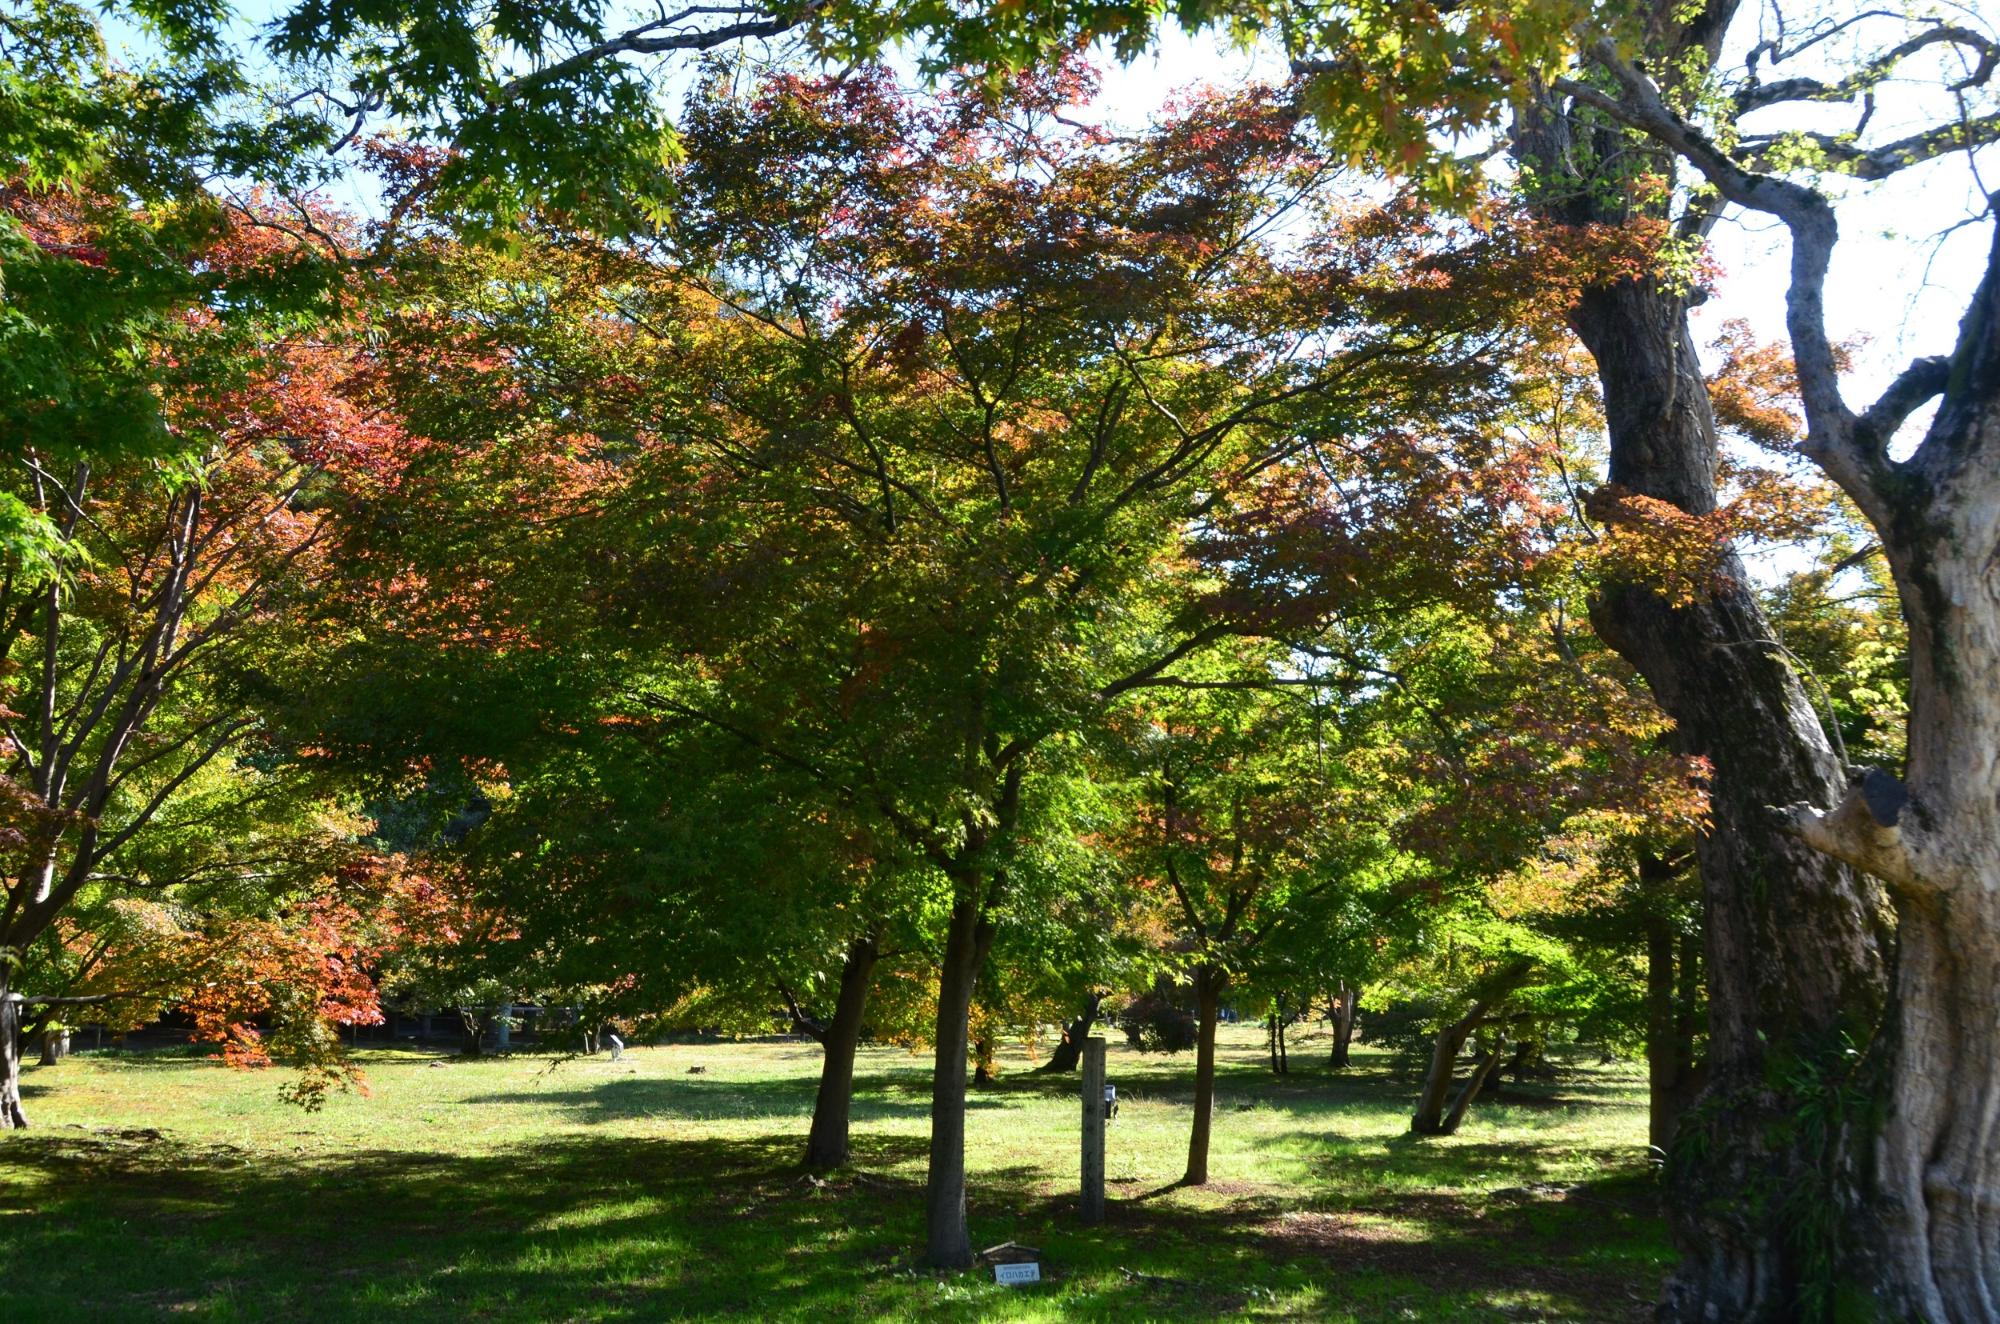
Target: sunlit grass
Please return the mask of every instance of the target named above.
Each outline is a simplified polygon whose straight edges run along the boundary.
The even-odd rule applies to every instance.
[[[274,1074],[238,1074],[190,1054],[86,1055],[28,1074],[33,1133],[0,1141],[0,1236],[14,1270],[0,1281],[0,1321],[194,1320],[1175,1319],[1639,1319],[1669,1258],[1643,1156],[1643,1092],[1631,1068],[1574,1068],[1563,1081],[1478,1110],[1458,1138],[1418,1141],[1404,1134],[1415,1083],[1373,1052],[1336,1077],[1302,1048],[1282,1081],[1264,1069],[1254,1029],[1227,1032],[1209,1187],[1176,1189],[1185,1158],[1190,1062],[1110,1049],[1122,1109],[1109,1134],[1110,1221],[1095,1230],[1076,1223],[1077,1080],[1034,1076],[1015,1058],[996,1087],[974,1093],[968,1125],[974,1243],[1017,1241],[1043,1248],[1050,1282],[1028,1290],[996,1287],[987,1273],[935,1274],[915,1268],[928,1109],[927,1059],[893,1049],[867,1049],[858,1067],[854,1169],[817,1183],[794,1168],[811,1107],[818,1049],[801,1043],[679,1044],[557,1064],[527,1055],[470,1064],[413,1052],[364,1053],[372,1096],[337,1098],[315,1116],[278,1102]]]

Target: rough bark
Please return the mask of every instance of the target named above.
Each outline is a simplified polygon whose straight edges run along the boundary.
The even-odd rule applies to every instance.
[[[1592,45],[1592,58],[1620,88],[1616,99],[1577,84],[1573,94],[1649,135],[1697,168],[1727,201],[1779,218],[1792,238],[1787,322],[1808,432],[1801,449],[1841,486],[1873,525],[1892,569],[1910,636],[1910,704],[1907,781],[1866,769],[1846,788],[1820,787],[1782,816],[1799,841],[1894,888],[1899,941],[1887,1112],[1876,1143],[1871,1215],[1824,1257],[1848,1282],[1859,1280],[1900,1316],[1950,1322],[2000,1320],[2000,1179],[1993,1138],[2000,1127],[2000,850],[2000,543],[2000,228],[1951,357],[1918,358],[1866,410],[1854,411],[1843,397],[1840,356],[1825,326],[1824,289],[1839,231],[1832,202],[1808,184],[1746,169],[1680,118],[1644,69],[1607,41]],[[1867,1092],[1868,1055],[1796,1056],[1790,1078],[1809,1081],[1816,1108],[1778,1117],[1778,1132],[1823,1145],[1847,1169],[1872,1118],[1849,1100]],[[1713,1271],[1682,1278],[1667,1305],[1682,1319],[1719,1313],[1744,1296],[1754,1310],[1731,1311],[1737,1317],[1776,1317],[1792,1301]],[[1881,176],[1957,147],[1968,126],[1946,125],[1848,158]],[[1933,398],[1939,404],[1923,442],[1904,460],[1891,455],[1902,424]],[[1834,1207],[1838,1225],[1852,1182],[1842,1170],[1839,1183],[1788,1209]],[[1711,1007],[1721,1004],[1726,967],[1711,932]],[[1776,1289],[1798,1295],[1789,1277]]]
[[[1667,1320],[1792,1318],[1802,1272],[1796,1224],[1784,1212],[1783,1193],[1813,1184],[1833,1199],[1858,1200],[1865,1158],[1856,1136],[1815,1137],[1793,1124],[1801,1101],[1788,1097],[1775,1063],[1817,1055],[1844,1038],[1865,1043],[1881,1020],[1886,994],[1887,913],[1879,886],[1844,865],[1805,847],[1768,808],[1804,798],[1821,804],[1845,779],[1800,683],[1774,644],[1739,561],[1724,555],[1707,597],[1679,606],[1641,584],[1610,585],[1591,606],[1598,633],[1642,673],[1659,705],[1675,720],[1675,745],[1710,764],[1710,823],[1697,842],[1709,971],[1710,1040],[1701,1158],[1670,1165],[1670,1204],[1683,1258],[1661,1311]],[[1691,296],[1650,277],[1588,289],[1569,318],[1599,369],[1610,444],[1610,482],[1698,516],[1715,510],[1716,427],[1686,318]],[[1576,160],[1624,160],[1667,169],[1665,153],[1634,152],[1623,136],[1603,131],[1586,141],[1554,100],[1544,100],[1517,126],[1516,147],[1552,187],[1538,202],[1545,217],[1570,224],[1621,221],[1622,192],[1603,179],[1575,177]],[[1665,26],[1668,51],[1716,50],[1734,5],[1710,4],[1692,27]]]
[[[853,1070],[865,1018],[866,1004],[879,954],[878,944],[871,935],[854,939],[847,950],[833,1016],[817,1036],[823,1048],[823,1063],[804,1160],[807,1169],[822,1170],[841,1167],[848,1162]]]
[[[1202,1186],[1208,1181],[1208,1164],[1213,1114],[1216,1059],[1216,1035],[1220,999],[1226,983],[1226,976],[1212,966],[1201,965],[1193,973],[1198,1018],[1193,1111],[1187,1164],[1181,1185]]]
[[[1066,1027],[1061,1041],[1052,1052],[1049,1060],[1034,1070],[1041,1074],[1064,1074],[1076,1070],[1081,1060],[1083,1044],[1093,1027],[1104,997],[1103,992],[1093,992],[1089,996],[1082,1011]]]
[[[20,1004],[9,988],[6,962],[0,962],[0,1131],[27,1128],[28,1122],[21,1100]]]
[[[1897,1016],[1889,1104],[1876,1151],[1885,1293],[1907,1316],[1956,1324],[2000,1322],[2000,1030],[2000,656],[2000,228],[1996,228],[1985,274],[1947,366],[1920,360],[1905,378],[1929,377],[1935,389],[1888,395],[1859,417],[1830,402],[1814,421],[1816,457],[1871,516],[1896,578],[1911,641],[1908,767],[1904,782],[1871,769],[1841,796],[1793,807],[1789,819],[1805,841],[1889,881],[1898,902]],[[1886,456],[1894,424],[1929,393],[1943,396],[1926,437],[1908,461]],[[1811,335],[1801,322],[1795,273],[1794,341]],[[1815,241],[1809,228],[1793,224],[1795,250]]]
[[[1691,1066],[1682,1032],[1686,1018],[1680,1000],[1680,972],[1676,959],[1678,940],[1667,917],[1656,913],[1646,918],[1647,954],[1647,1019],[1646,1050],[1649,1096],[1649,1145],[1662,1159],[1669,1153],[1680,1110],[1687,1101],[1685,1078]]]
[[[967,1220],[964,1142],[970,1006],[979,971],[993,940],[993,925],[980,900],[980,879],[961,880],[950,918],[940,971],[931,1110],[931,1133],[926,1191],[926,1263],[935,1268],[968,1268],[974,1260]]]
[[[1676,725],[1675,744],[1710,764],[1710,826],[1697,839],[1710,977],[1710,1071],[1704,1163],[1674,1163],[1670,1176],[1676,1232],[1687,1256],[1670,1289],[1668,1318],[1780,1319],[1789,1316],[1802,1277],[1801,1252],[1777,1194],[1811,1180],[1832,1191],[1856,1189],[1864,1158],[1856,1144],[1827,1145],[1787,1123],[1798,1113],[1770,1069],[1778,1058],[1818,1056],[1842,1037],[1865,1043],[1882,1016],[1885,988],[1886,916],[1875,884],[1788,834],[1768,807],[1802,798],[1824,802],[1845,780],[1798,680],[1775,649],[1742,567],[1730,555],[1708,599],[1676,607],[1642,586],[1613,586],[1593,604],[1592,618],[1602,636],[1639,669]],[[1714,429],[1681,302],[1641,282],[1587,295],[1574,320],[1599,363],[1612,439],[1611,481],[1698,514],[1713,510]]]

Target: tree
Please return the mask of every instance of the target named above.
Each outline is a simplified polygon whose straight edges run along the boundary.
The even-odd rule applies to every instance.
[[[2000,662],[1990,595],[1982,592],[2000,470],[1990,443],[2000,391],[2000,242],[1998,238],[1951,355],[1915,361],[1866,409],[1847,404],[1824,318],[1824,285],[1838,233],[1832,194],[1806,173],[1813,168],[1879,180],[1936,157],[2000,139],[2000,115],[1986,101],[2000,43],[1974,27],[1929,22],[1892,36],[1847,68],[1764,83],[1761,64],[1798,60],[1831,33],[1823,27],[1789,45],[1783,37],[1754,49],[1726,101],[1693,103],[1642,70],[1607,39],[1587,48],[1592,70],[1605,81],[1566,80],[1560,88],[1580,106],[1634,132],[1696,173],[1717,207],[1729,203],[1778,218],[1793,242],[1787,318],[1806,426],[1801,448],[1866,515],[1887,555],[1910,634],[1909,778],[1858,772],[1851,787],[1809,786],[1783,820],[1807,847],[1887,882],[1896,900],[1898,950],[1887,1114],[1875,1139],[1875,1209],[1885,1242],[1879,1261],[1853,1272],[1895,1309],[1938,1319],[1992,1319],[1989,1285],[2000,1272],[1994,1234],[2000,1169],[1968,1129],[1990,1090],[1991,1045],[1961,1027],[1990,1025],[1991,968],[2000,945],[2000,916],[1978,899],[1994,894],[1996,825],[1992,773],[1979,749],[1991,742]],[[1867,97],[1885,78],[1941,51],[1967,57],[1972,71],[1954,79],[1955,101],[1941,117],[1897,138],[1848,137],[1748,131],[1739,120],[1758,110]],[[1725,1300],[1747,1313],[1785,1308],[1747,1280],[1710,1271],[1684,1275],[1676,1309]],[[1835,1271],[1817,1258],[1839,1226],[1814,1224],[1821,1244],[1791,1247],[1798,1264],[1785,1275],[1806,1310],[1827,1309]],[[1792,1075],[1825,1098],[1866,1095],[1846,1061],[1794,1049]],[[1890,450],[1905,421],[1933,399],[1939,406],[1914,453],[1895,459]],[[1840,912],[1813,916],[1823,950],[1836,950]],[[1719,29],[1732,11],[1714,7],[1702,17]],[[1827,1027],[1866,1031],[1867,1019]]]
[[[1363,891],[1389,851],[1381,817],[1348,764],[1368,758],[1351,749],[1336,697],[1331,724],[1323,718],[1321,689],[1290,666],[1283,648],[1247,643],[1198,670],[1180,669],[1184,684],[1147,692],[1133,712],[1124,756],[1134,803],[1120,849],[1148,892],[1193,991],[1196,1059],[1193,1110],[1184,1185],[1206,1184],[1213,1114],[1217,1023],[1222,1000],[1235,984],[1259,979],[1268,944],[1282,947],[1286,927],[1301,928],[1302,908],[1331,891]],[[1340,935],[1313,927],[1311,945],[1339,945]],[[1276,1066],[1279,1030],[1274,1017],[1272,1049]]]
[[[349,358],[325,341],[279,342],[272,322],[237,324],[190,311],[172,337],[174,370],[162,415],[177,450],[162,458],[28,447],[10,496],[47,532],[41,554],[15,556],[0,583],[0,643],[10,670],[5,776],[9,858],[0,907],[0,1123],[24,1126],[12,1039],[20,1005],[16,968],[53,928],[77,912],[157,889],[190,887],[195,878],[270,877],[273,855],[283,862],[286,833],[249,830],[274,802],[295,813],[300,801],[282,798],[301,766],[282,747],[261,744],[259,709],[285,692],[281,671],[318,564],[328,512],[322,502],[330,474],[375,463],[387,433],[340,394]],[[226,229],[200,257],[202,268],[242,282],[289,261],[295,247],[286,236],[245,223]],[[21,200],[12,222],[49,244],[94,236],[95,202],[76,215],[52,198]]]
[[[1739,6],[1724,0],[1696,7],[1475,4],[1439,24],[1370,4],[1279,15],[1261,6],[1223,6],[1215,16],[1279,29],[1307,85],[1300,96],[1361,155],[1424,176],[1439,193],[1471,193],[1474,178],[1443,134],[1511,126],[1521,191],[1541,215],[1570,225],[1641,223],[1666,239],[1654,274],[1593,284],[1574,305],[1570,320],[1598,363],[1611,435],[1611,481],[1623,490],[1698,520],[1715,512],[1716,431],[1685,317],[1701,291],[1686,259],[1727,205],[1778,216],[1796,239],[1789,318],[1810,427],[1806,445],[1879,528],[1933,514],[1948,528],[1973,481],[1949,439],[1913,468],[1891,469],[1887,442],[1918,405],[1943,396],[1959,438],[1979,430],[1984,284],[1954,357],[1915,364],[1870,409],[1854,411],[1839,398],[1836,356],[1824,333],[1822,288],[1836,232],[1831,202],[1808,178],[1817,169],[1874,179],[2000,138],[1990,104],[1994,40],[1975,25],[1927,19],[1897,30],[1895,17],[1864,11],[1759,33],[1734,79],[1719,66]],[[1828,1221],[1791,1219],[1777,1199],[1736,1200],[1742,1190],[1818,1189],[1821,1209],[1862,1204],[1868,1126],[1834,1125],[1832,1140],[1798,1119],[1824,1115],[1825,1100],[1865,1096],[1841,1044],[1871,1042],[1885,1002],[1887,919],[1878,887],[1855,871],[1871,828],[1858,808],[1834,827],[1799,812],[1787,824],[1766,806],[1841,801],[1844,773],[1732,558],[1696,601],[1678,601],[1642,581],[1608,588],[1592,605],[1601,633],[1639,667],[1676,723],[1681,748],[1711,760],[1714,830],[1701,835],[1713,1037],[1706,1162],[1676,1165],[1678,1227],[1690,1254],[1668,1297],[1673,1317],[1777,1317],[1828,1310],[1835,1274],[1862,1261],[1831,1248]],[[1882,1137],[1891,1251],[1856,1277],[1879,1283],[1898,1309],[1977,1319],[1993,1264],[1968,1251],[1977,1217],[1927,1211],[1913,1153],[1955,1148],[1934,1091],[1893,1070],[1890,1090],[1911,1092]],[[1877,93],[1914,68],[1945,94],[1933,117],[1898,137],[1872,128]],[[1905,533],[1904,609],[1939,624],[1931,648],[1956,647],[1957,611],[1909,605],[1919,580],[1933,604],[1955,600],[1928,561],[1934,545]],[[1859,100],[1864,108],[1855,135],[1744,125],[1748,115]],[[1937,1003],[1948,980],[1900,966],[1920,1002]],[[1989,1182],[1966,1149],[1953,1190]],[[1884,494],[1908,482],[1926,490],[1905,509]],[[1767,80],[1768,69],[1819,59],[1823,68]],[[1950,470],[1954,482],[1932,485],[1931,465]],[[1947,745],[1933,765],[1959,774]]]
[[[1466,524],[1467,544],[1507,544],[1506,482],[1456,455],[1480,437],[1456,424],[1497,389],[1492,307],[1513,301],[1542,257],[1527,235],[1482,238],[1411,224],[1408,211],[1324,219],[1308,268],[1262,240],[1282,215],[1310,208],[1329,167],[1290,138],[1291,118],[1259,97],[1206,105],[1130,144],[1064,126],[1055,113],[1084,90],[1075,71],[1024,81],[1001,100],[905,97],[876,72],[822,80],[776,78],[740,97],[716,84],[688,109],[675,231],[651,248],[591,246],[553,217],[542,254],[561,279],[487,286],[476,316],[440,320],[417,307],[385,388],[426,447],[419,478],[441,495],[417,574],[389,555],[378,582],[426,586],[408,610],[543,678],[569,710],[666,750],[692,727],[738,742],[810,797],[813,817],[859,826],[918,858],[944,948],[938,1001],[930,1255],[941,1264],[966,1260],[962,1133],[968,1010],[1004,917],[1067,889],[1064,815],[1074,744],[1117,699],[1246,628],[1276,583],[1211,601],[1206,571],[1180,551],[1187,523],[1263,502],[1266,523],[1301,508],[1258,475],[1311,424],[1345,439],[1380,427],[1396,442],[1362,486],[1487,514]],[[586,666],[564,665],[520,633],[566,582],[581,636],[602,640]],[[523,500],[547,512],[535,537],[499,545],[468,537],[457,511],[512,513]]]

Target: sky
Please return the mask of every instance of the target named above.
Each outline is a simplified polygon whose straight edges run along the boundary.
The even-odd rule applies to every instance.
[[[1991,236],[1990,223],[1967,223],[1981,212],[1987,191],[2000,187],[2000,146],[1987,151],[1985,183],[1962,156],[1934,162],[1875,186],[1838,181],[1842,235],[1826,291],[1829,332],[1854,350],[1848,388],[1850,404],[1863,408],[1914,356],[1950,352],[1960,318],[1981,272]],[[1102,54],[1103,84],[1093,115],[1123,129],[1139,128],[1174,93],[1205,84],[1229,86],[1253,79],[1279,81],[1286,75],[1282,56],[1272,48],[1233,49],[1219,36],[1191,36],[1169,24],[1150,53],[1125,65]],[[1723,274],[1710,301],[1692,313],[1697,342],[1706,347],[1727,320],[1742,318],[1764,339],[1783,340],[1788,247],[1782,227],[1772,220],[1731,210],[1711,235],[1711,253]],[[1950,109],[1941,97],[1937,71],[1918,69],[1910,80],[1885,86],[1872,132],[1891,135]],[[237,30],[247,34],[289,6],[284,0],[249,0],[236,8]],[[1725,52],[1725,64],[1737,63],[1765,20],[1761,9],[1753,22],[1739,23],[1738,49]],[[1852,122],[1852,109],[1836,105],[1803,126],[1835,130]],[[657,83],[669,99],[685,84],[692,62],[667,69]],[[1824,49],[1831,58],[1851,57],[1863,42],[1878,42],[1882,33],[1862,28],[1848,50],[1830,42]],[[371,212],[365,184],[357,180],[342,202]],[[1901,448],[1912,447],[1928,414],[1920,412],[1905,430]],[[122,34],[135,54],[147,44],[128,29]],[[1977,7],[1962,11],[1960,21],[1982,23]]]
[[[1846,184],[1839,207],[1842,236],[1827,286],[1827,318],[1833,338],[1856,348],[1848,383],[1850,404],[1865,406],[1914,356],[1949,353],[1992,239],[1990,224],[1961,224],[1982,210],[1984,193],[1963,157],[1935,162],[1878,185]],[[1789,277],[1789,243],[1777,221],[1732,209],[1716,227],[1710,249],[1723,274],[1712,299],[1691,314],[1698,343],[1705,347],[1728,319],[1743,319],[1765,339],[1784,339],[1784,299]],[[1174,91],[1205,82],[1222,85],[1258,77],[1274,80],[1284,77],[1283,61],[1276,51],[1234,52],[1218,41],[1170,31],[1153,54],[1122,67],[1108,61],[1100,105],[1119,124],[1140,124]],[[1988,188],[2000,188],[2000,150],[1986,161]],[[1908,117],[1936,108],[1912,105],[1905,109]],[[1823,117],[1852,119],[1841,107]]]

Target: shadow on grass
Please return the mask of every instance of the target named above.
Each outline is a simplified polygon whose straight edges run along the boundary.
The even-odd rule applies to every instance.
[[[746,1119],[810,1116],[818,1083],[815,1076],[744,1081],[693,1076],[689,1077],[624,1077],[570,1088],[492,1093],[468,1097],[467,1102],[554,1107],[587,1124],[607,1124],[651,1117],[687,1120]],[[893,1118],[922,1118],[930,1115],[929,1082],[913,1089],[905,1076],[857,1076],[850,1114],[856,1124]],[[967,1110],[997,1109],[1005,1106],[1001,1099],[969,1095]]]
[[[869,1174],[920,1157],[921,1138],[856,1134],[856,1167],[817,1181],[797,1171],[797,1136],[691,1140],[567,1135],[501,1153],[465,1155],[371,1150],[288,1162],[230,1149],[55,1131],[11,1138],[0,1151],[0,1222],[14,1263],[36,1269],[0,1282],[0,1318],[62,1323],[97,1319],[630,1321],[675,1318],[863,1319],[893,1314],[980,1320],[1022,1305],[977,1275],[941,1278],[915,1269],[912,1252],[922,1235],[918,1184]],[[1401,1318],[1409,1302],[1477,1304],[1507,1290],[1541,1291],[1566,1319],[1629,1319],[1658,1266],[1659,1232],[1644,1189],[1625,1182],[1579,1188],[1560,1199],[1404,1196],[1375,1215],[1275,1197],[1236,1200],[1229,1189],[1170,1186],[1112,1202],[1105,1227],[1079,1227],[1072,1194],[1049,1195],[1041,1171],[1024,1165],[974,1175],[971,1212],[976,1245],[1013,1239],[1044,1248],[1066,1319],[1205,1318],[1244,1308],[1255,1283],[1320,1285],[1346,1303],[1383,1296],[1382,1318]],[[1425,1153],[1395,1145],[1374,1160],[1420,1178]]]

